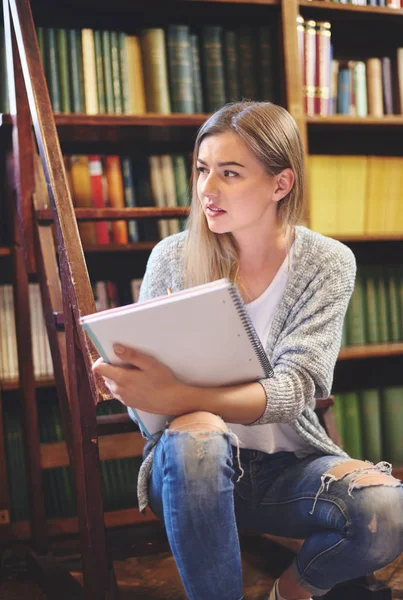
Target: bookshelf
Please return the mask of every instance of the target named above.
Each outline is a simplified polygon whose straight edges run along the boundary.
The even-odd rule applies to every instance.
[[[295,22],[300,9],[303,15],[332,20],[335,15],[339,31],[343,31],[344,22],[354,16],[354,23],[373,21],[377,27],[393,23],[395,28],[401,26],[403,10],[352,6],[315,1],[293,0],[191,0],[156,2],[124,2],[120,0],[117,4],[111,27],[125,29],[128,15],[140,26],[163,26],[171,22],[191,23],[192,10],[199,16],[204,14],[202,23],[212,22],[225,23],[231,7],[230,25],[235,27],[244,16],[252,24],[271,19],[278,25],[280,33],[278,49],[281,65],[279,101],[292,113],[302,131],[308,164],[310,155],[326,151],[337,137],[337,148],[348,152],[348,134],[355,135],[354,149],[364,152],[369,138],[379,135],[379,131],[388,136],[382,149],[393,147],[394,153],[400,142],[403,116],[395,115],[380,118],[370,117],[361,119],[339,115],[328,117],[307,117],[303,111],[297,40]],[[197,128],[207,119],[207,113],[194,114],[94,115],[56,113],[54,118],[62,149],[71,152],[101,152],[104,147],[119,152],[121,147],[136,144],[150,152],[161,144],[164,149],[172,147],[177,151],[190,151]],[[109,4],[105,1],[97,2],[97,15],[93,10],[94,3],[89,0],[80,0],[69,15],[63,7],[58,14],[52,3],[32,0],[31,4],[36,23],[48,27],[108,27]],[[109,209],[75,209],[78,222],[127,217],[137,218],[183,217],[186,213],[186,208],[144,208],[122,209],[122,213]],[[349,377],[354,373],[354,361],[384,359],[391,356],[400,367],[403,354],[403,342],[379,345],[349,347],[342,350],[338,359],[346,371],[350,365]],[[147,256],[156,243],[148,241],[136,243],[84,246],[84,251],[92,268],[101,255],[110,254],[110,261],[131,256],[139,271],[144,267],[144,261],[140,264],[139,254]],[[348,244],[359,244],[364,255],[382,243],[403,243],[402,234],[385,234],[353,236],[334,236]],[[52,444],[40,444],[41,468],[65,466],[68,458],[65,443],[57,442]],[[106,526],[119,526],[147,521],[134,508],[106,512],[105,520]],[[78,532],[78,519],[69,517],[45,520],[49,535]],[[0,133],[3,143],[10,149],[13,118],[8,114],[0,114]],[[11,537],[25,539],[33,534],[27,521],[11,523]],[[37,392],[54,387],[54,378],[36,379],[33,386]],[[48,208],[38,211],[35,218],[43,225],[52,221],[52,212]],[[19,389],[19,382],[14,380],[1,383],[1,390],[9,394]],[[125,438],[118,438],[115,434],[119,456],[126,456]],[[0,248],[0,255],[9,260],[13,253],[11,248]],[[141,440],[136,438],[135,452],[140,453]],[[396,466],[395,474],[403,475],[403,467]],[[110,446],[104,456],[110,456]],[[157,16],[156,8],[161,9]]]

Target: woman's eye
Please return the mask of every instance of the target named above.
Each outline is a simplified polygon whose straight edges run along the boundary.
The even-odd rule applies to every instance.
[[[227,177],[237,177],[238,175],[239,174],[233,171],[227,170],[224,171],[224,176]]]
[[[207,170],[203,167],[199,166],[198,165],[197,170],[200,173],[205,173],[206,171]]]

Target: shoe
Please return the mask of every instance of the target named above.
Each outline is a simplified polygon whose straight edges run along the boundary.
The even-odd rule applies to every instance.
[[[280,596],[278,590],[278,582],[279,580],[277,579],[274,584],[272,589],[269,595],[268,600],[283,600]],[[311,598],[308,600],[312,600],[312,598]]]

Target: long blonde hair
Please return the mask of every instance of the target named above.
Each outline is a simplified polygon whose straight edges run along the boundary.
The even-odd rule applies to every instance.
[[[230,131],[236,133],[247,145],[265,167],[269,175],[277,175],[287,168],[291,168],[296,179],[291,190],[278,204],[278,223],[285,231],[291,230],[301,217],[303,209],[305,181],[304,156],[302,141],[295,121],[284,108],[267,102],[248,102],[231,103],[218,110],[201,126],[196,139],[193,157],[192,178],[192,197],[190,214],[187,225],[188,233],[185,250],[185,285],[190,286],[205,283],[225,277],[236,283],[239,266],[237,246],[231,232],[218,235],[210,231],[197,192],[197,159],[201,142],[206,136],[216,135]]]

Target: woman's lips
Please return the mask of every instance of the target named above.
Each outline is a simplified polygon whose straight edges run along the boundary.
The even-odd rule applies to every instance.
[[[223,210],[218,208],[219,207],[213,207],[207,206],[206,208],[206,212],[207,216],[214,218],[216,218],[225,214],[226,214],[226,211]]]

